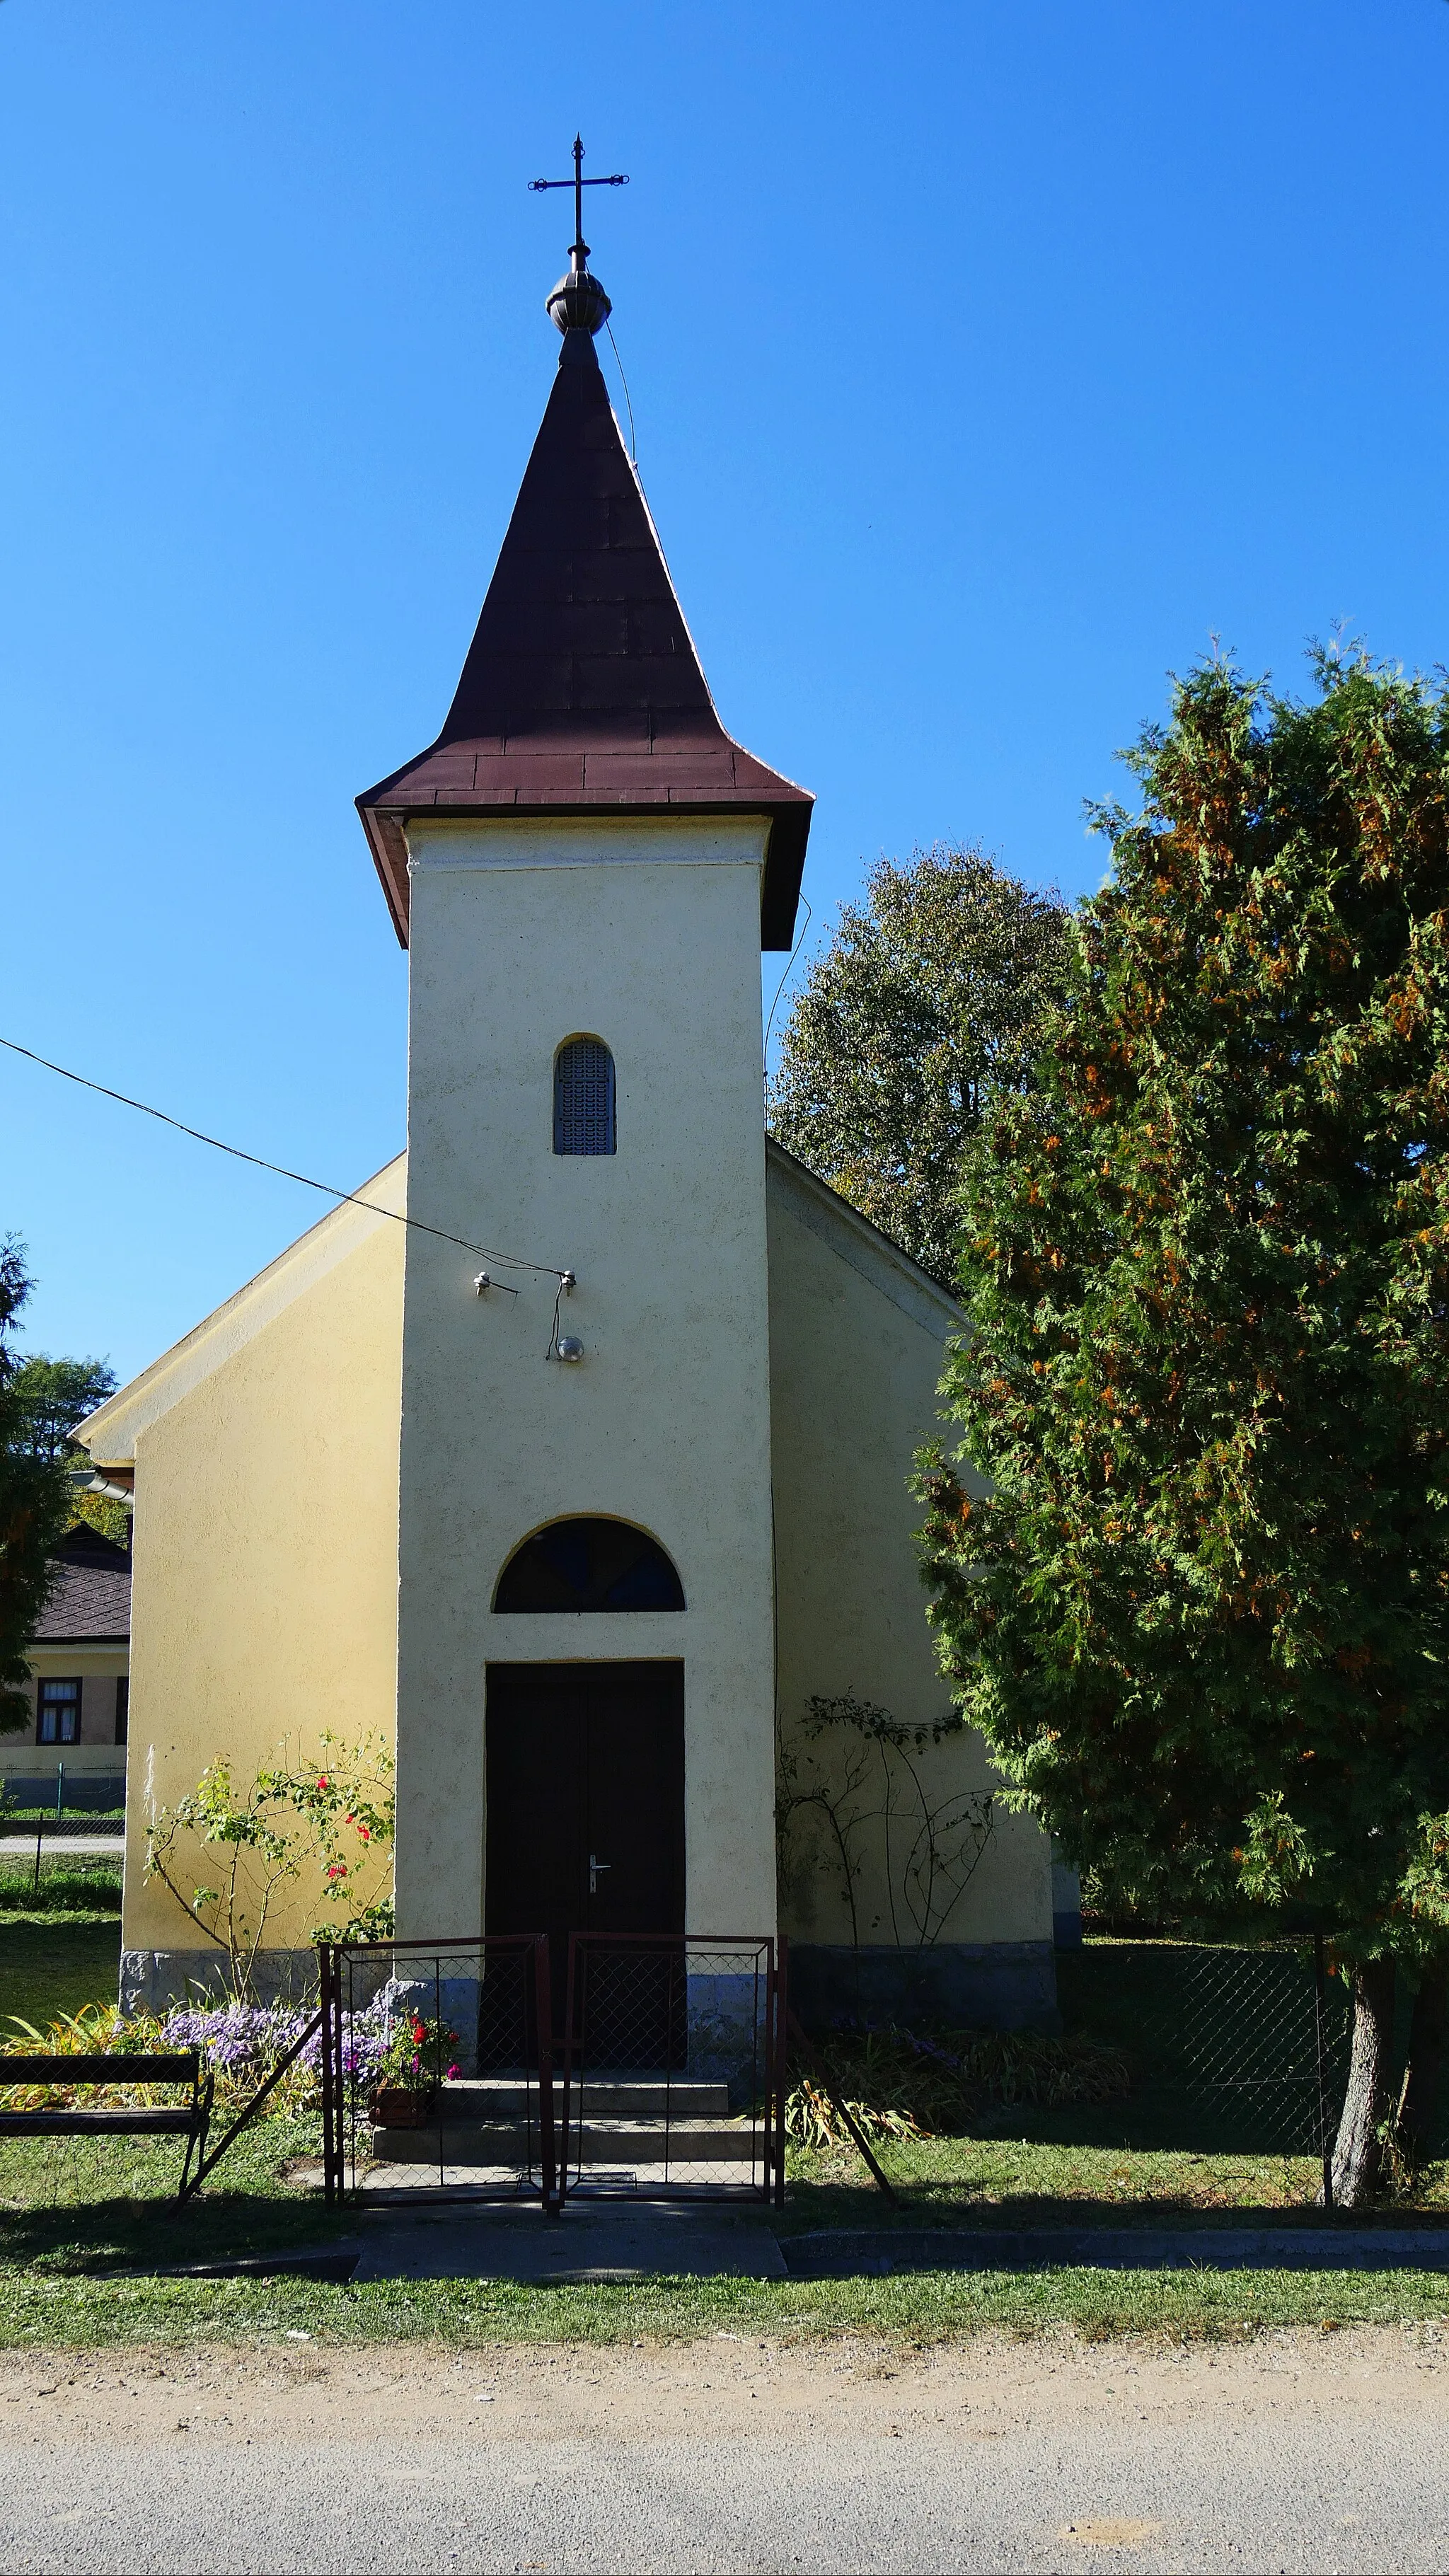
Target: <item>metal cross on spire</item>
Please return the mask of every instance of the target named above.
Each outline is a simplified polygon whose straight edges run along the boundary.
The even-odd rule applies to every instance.
[[[570,248],[571,257],[580,265],[587,260],[590,246],[583,239],[582,216],[582,189],[591,185],[604,185],[612,187],[629,184],[628,174],[616,173],[605,176],[585,178],[582,173],[584,149],[580,136],[576,135],[573,146],[574,175],[572,179],[534,179],[527,184],[532,193],[573,186],[575,194],[576,214],[575,218],[576,236]]]

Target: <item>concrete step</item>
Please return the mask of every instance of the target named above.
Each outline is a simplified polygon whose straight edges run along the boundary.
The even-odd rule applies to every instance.
[[[582,2113],[587,2119],[614,2117],[689,2119],[726,2119],[730,2116],[727,2084],[679,2079],[591,2076],[581,2079],[575,2074],[569,2085],[570,2118]]]
[[[674,2163],[730,2163],[749,2160],[759,2149],[761,2130],[753,2124],[714,2120],[672,2119],[668,2122],[590,2116],[581,2124],[571,2118],[568,2135],[569,2160],[623,2166],[636,2162],[656,2162],[667,2156]]]
[[[606,2074],[572,2079],[569,2090],[570,2114],[574,2116],[582,2105],[586,2116],[657,2118],[729,2118],[728,2088],[725,2083]],[[529,2080],[513,2074],[458,2079],[445,2083],[442,2090],[449,2123],[459,2116],[487,2121],[526,2118],[535,2096]],[[555,2077],[555,2108],[562,2102],[562,2077]]]
[[[714,2119],[659,2120],[589,2116],[582,2127],[570,2120],[568,2146],[570,2163],[621,2168],[636,2164],[657,2165],[667,2157],[671,2164],[747,2165],[760,2151],[761,2132],[755,2126]],[[523,2164],[538,2153],[537,2131],[518,2121],[482,2122],[449,2117],[441,2126],[436,2122],[416,2129],[372,2128],[372,2158],[392,2163],[477,2164],[506,2167]]]

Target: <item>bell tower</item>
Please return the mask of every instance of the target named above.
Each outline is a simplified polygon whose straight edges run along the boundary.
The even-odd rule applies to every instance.
[[[397,1715],[399,1932],[444,1937],[486,1929],[768,1931],[774,1928],[774,1631],[760,949],[790,947],[812,799],[730,740],[718,718],[604,385],[594,341],[609,305],[578,228],[569,272],[547,301],[561,337],[557,374],[452,704],[436,742],[357,801],[410,972],[407,1210],[424,1225],[498,1250],[485,1265],[417,1227],[407,1237],[403,1340]]]

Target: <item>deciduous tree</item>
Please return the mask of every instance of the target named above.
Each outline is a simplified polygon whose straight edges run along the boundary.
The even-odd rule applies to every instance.
[[[34,1353],[16,1365],[14,1380],[19,1425],[15,1445],[30,1454],[81,1469],[87,1465],[84,1451],[72,1440],[79,1423],[116,1390],[117,1378],[107,1362],[92,1358],[73,1360]],[[129,1508],[125,1502],[77,1483],[70,1486],[69,1521],[94,1527],[118,1545],[129,1546]]]
[[[34,1353],[15,1365],[11,1386],[16,1410],[16,1447],[53,1463],[70,1459],[72,1436],[82,1420],[116,1390],[117,1378],[107,1362],[92,1358],[73,1360]]]
[[[865,904],[844,906],[832,941],[809,971],[789,1016],[768,1104],[769,1124],[779,1140],[948,1286],[954,1286],[959,1219],[954,1205],[965,1149],[993,1092],[1028,1081],[1043,1013],[1064,989],[1070,950],[1069,918],[1058,897],[1030,889],[1001,870],[978,849],[939,845],[902,866],[884,858],[869,873]]]

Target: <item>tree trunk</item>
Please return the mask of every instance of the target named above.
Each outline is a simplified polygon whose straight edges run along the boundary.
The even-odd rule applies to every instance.
[[[1354,1972],[1354,2016],[1350,2066],[1344,2104],[1332,2161],[1335,2206],[1349,2210],[1363,2206],[1370,2199],[1378,2179],[1381,2151],[1379,2132],[1390,2106],[1395,1969],[1392,1959],[1371,1961],[1360,1966]]]
[[[1439,2085],[1449,2027],[1449,1968],[1440,1965],[1423,1969],[1412,2015],[1407,2064],[1397,2123],[1398,2140],[1410,2167],[1419,2168],[1432,2150]]]

